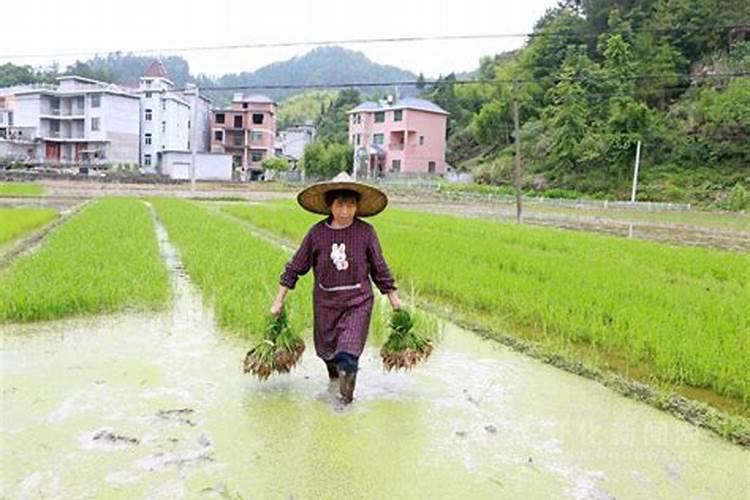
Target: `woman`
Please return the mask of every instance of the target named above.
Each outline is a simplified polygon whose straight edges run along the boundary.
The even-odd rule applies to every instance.
[[[313,269],[315,281],[313,294],[314,340],[317,355],[325,362],[331,382],[338,381],[340,395],[346,404],[352,402],[359,359],[366,341],[373,304],[371,278],[381,293],[386,294],[394,311],[402,306],[390,271],[383,257],[374,227],[358,218],[376,215],[386,208],[387,196],[379,189],[354,181],[347,173],[341,173],[331,181],[314,184],[303,190],[297,197],[298,202],[305,210],[328,217],[311,227],[299,248],[281,275],[278,293],[271,307],[271,314],[278,315],[282,309],[287,292],[295,287],[298,277]]]

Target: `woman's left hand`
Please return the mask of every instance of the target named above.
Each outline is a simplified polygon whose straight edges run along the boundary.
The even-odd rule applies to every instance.
[[[395,310],[400,310],[402,306],[401,301],[396,290],[391,290],[387,295],[390,303],[394,311]]]

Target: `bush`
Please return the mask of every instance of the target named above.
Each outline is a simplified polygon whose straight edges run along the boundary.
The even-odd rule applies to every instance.
[[[737,183],[732,189],[729,195],[727,204],[729,210],[734,211],[740,211],[746,208],[748,203],[748,199],[746,191],[741,184]]]

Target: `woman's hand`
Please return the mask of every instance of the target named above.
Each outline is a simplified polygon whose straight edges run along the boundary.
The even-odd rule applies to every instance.
[[[278,317],[283,307],[285,298],[288,291],[288,288],[283,285],[280,285],[276,296],[270,308],[270,312],[274,317]]]
[[[270,313],[275,317],[279,316],[283,307],[283,301],[275,300],[272,304],[270,309]]]
[[[391,290],[393,291],[388,292],[387,296],[390,303],[394,311],[395,310],[400,310],[402,306],[401,300],[400,299],[396,290]]]

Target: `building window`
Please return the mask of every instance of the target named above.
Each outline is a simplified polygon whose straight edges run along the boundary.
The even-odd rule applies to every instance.
[[[361,122],[361,114],[358,113],[357,116],[357,124],[360,124]]]
[[[361,134],[357,133],[359,134],[356,134],[356,144],[359,145],[360,145],[361,139]]]
[[[152,93],[151,91],[147,91],[146,93],[145,91],[145,98],[150,98],[152,97]]]
[[[379,112],[376,112],[374,116],[374,122],[377,123],[383,123],[385,120],[385,112],[383,111]]]
[[[145,109],[145,120],[147,121],[151,121],[152,119],[152,110],[150,109]]]
[[[255,163],[260,162],[263,160],[264,153],[261,151],[257,151],[253,150],[251,154],[251,161]]]
[[[248,103],[244,102],[242,104],[242,109],[247,109],[248,107]]]
[[[224,124],[225,122],[225,114],[223,113],[217,113],[215,116],[215,120],[217,124]]]
[[[252,118],[253,125],[254,124],[262,124],[263,122],[263,118],[264,118],[262,113],[253,113]]]
[[[394,110],[393,115],[393,120],[396,121],[402,121],[403,117],[403,110]]]
[[[152,143],[152,134],[150,133],[146,133],[145,136],[145,145],[151,145]]]
[[[401,166],[401,160],[395,159],[393,161],[392,159],[392,164],[391,171],[394,172],[400,172]]]
[[[263,136],[261,131],[252,131],[251,134],[251,141],[254,143],[262,143]]]
[[[420,136],[419,139],[419,146],[424,145],[424,136]]]
[[[188,131],[191,127],[191,122],[192,121],[188,120],[187,125]]]
[[[428,173],[434,174],[436,169],[436,165],[435,161],[429,161],[428,164]]]
[[[356,135],[353,134],[351,137],[350,143],[353,145],[355,144]],[[0,121],[1,123],[1,118]]]
[[[101,96],[97,94],[93,95],[91,95],[91,107],[94,108],[99,108],[101,103],[100,102]]]
[[[162,99],[161,104],[161,108],[162,110],[166,110],[166,100]]]
[[[144,165],[147,166],[151,166],[151,156],[150,154],[146,154],[145,156],[144,154]]]
[[[224,139],[224,133],[222,130],[218,130],[214,132],[214,138],[216,141],[221,142],[223,143]]]
[[[234,146],[242,146],[244,143],[244,134],[241,132],[234,132],[232,136],[233,137],[233,141],[232,141]]]
[[[356,114],[352,114],[351,119],[352,124],[356,124],[356,116],[357,116]]]
[[[100,125],[100,118],[92,118],[91,121],[91,131],[99,131]]]
[[[166,121],[162,121],[161,126],[161,130],[163,133],[166,132]]]
[[[384,143],[384,134],[380,133],[382,134],[374,134],[373,137],[373,143],[379,145],[385,144]]]
[[[235,115],[234,118],[234,127],[237,128],[242,128],[243,126],[243,117],[240,115]]]

